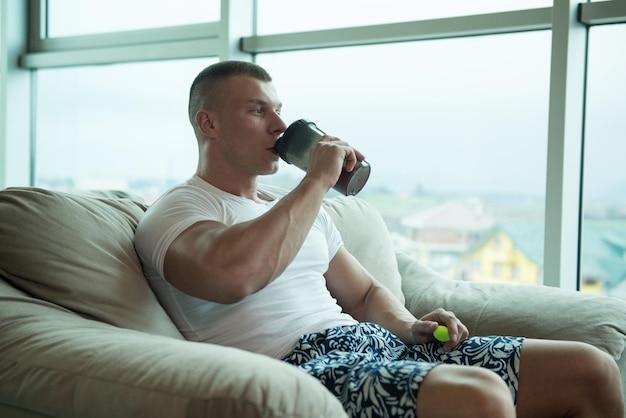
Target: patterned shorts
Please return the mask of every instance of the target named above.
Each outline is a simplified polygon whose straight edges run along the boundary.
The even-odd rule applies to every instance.
[[[484,367],[497,373],[507,384],[515,402],[517,395],[519,363],[523,339],[510,337],[472,337],[462,342],[452,352],[445,352],[439,343],[422,344],[409,347],[396,337],[380,326],[368,322],[355,325],[332,328],[325,331],[302,336],[294,349],[283,360],[297,366],[318,379],[341,401],[351,417],[415,417],[417,393],[421,382],[431,369],[440,364],[452,364]]]

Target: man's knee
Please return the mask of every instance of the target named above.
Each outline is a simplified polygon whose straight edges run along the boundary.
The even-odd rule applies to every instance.
[[[596,379],[599,379],[612,381],[621,387],[621,378],[619,369],[614,359],[608,354],[592,346],[587,345],[586,348],[589,353],[588,355],[590,359],[589,363],[595,372],[594,374]]]
[[[441,365],[430,371],[420,386],[417,401],[417,413],[420,418],[435,417],[494,417],[503,418],[516,416],[512,396],[504,381],[494,373],[488,370],[476,367],[462,366]]]
[[[614,359],[606,353],[592,346],[585,344],[581,344],[581,354],[584,358],[579,363],[578,367],[583,368],[580,374],[586,382],[586,392],[602,405],[608,406],[612,404],[617,404],[617,408],[623,409],[623,395],[620,371]]]
[[[527,340],[523,349],[520,365],[520,385],[518,401],[518,413],[522,416],[536,416],[539,411],[552,411],[554,415],[618,417],[623,418],[623,399],[621,387],[621,377],[615,361],[607,354],[588,344],[579,342],[532,340]]]

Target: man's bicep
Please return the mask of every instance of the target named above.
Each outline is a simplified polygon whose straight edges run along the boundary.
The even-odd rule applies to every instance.
[[[207,259],[213,239],[221,229],[225,227],[221,222],[206,220],[194,223],[179,234],[172,242],[166,251],[163,263],[163,270],[165,279],[178,289],[193,296],[205,298],[206,286],[205,287],[206,267],[210,261]]]

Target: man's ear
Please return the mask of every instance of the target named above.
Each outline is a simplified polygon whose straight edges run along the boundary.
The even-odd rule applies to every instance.
[[[205,137],[214,138],[216,137],[216,116],[214,113],[204,109],[200,109],[196,114],[196,123],[199,129]]]

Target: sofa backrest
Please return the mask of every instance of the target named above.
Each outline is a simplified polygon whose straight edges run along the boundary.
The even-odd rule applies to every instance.
[[[401,283],[401,276],[399,272],[396,255],[388,229],[382,217],[373,205],[362,199],[352,196],[339,196],[323,201],[323,206],[332,218],[342,237],[346,249],[359,260],[362,265],[382,284],[386,287],[404,304],[405,298],[402,292]]]
[[[136,227],[146,208],[145,204],[125,193],[109,191],[86,194],[63,193],[38,188],[26,187],[0,190],[0,278],[25,295],[55,304],[81,316],[121,327],[178,338],[182,337],[153,294],[143,274],[140,262],[134,249],[133,238]],[[404,302],[395,254],[388,231],[378,212],[361,198],[339,196],[325,201],[324,206],[335,222],[349,251],[383,284]],[[0,288],[0,302],[15,298]]]
[[[11,188],[0,191],[0,278],[31,297],[47,301],[72,311],[79,315],[121,327],[182,339],[180,334],[156,299],[143,275],[140,262],[134,250],[133,239],[135,229],[146,207],[140,203],[127,198],[121,198],[112,193],[102,193],[98,196],[69,194],[34,188]],[[10,301],[11,295],[0,294],[0,303]],[[4,304],[3,309],[10,309],[10,305]]]

